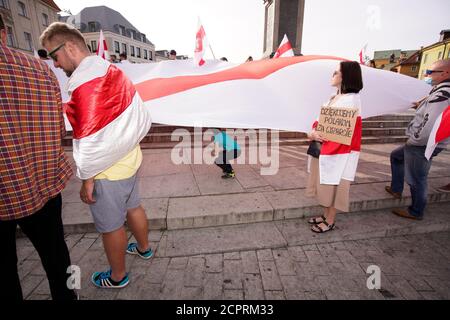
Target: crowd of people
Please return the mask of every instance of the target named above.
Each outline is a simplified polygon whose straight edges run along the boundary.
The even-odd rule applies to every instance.
[[[69,275],[66,269],[72,264],[64,236],[61,193],[73,173],[61,143],[65,130],[60,89],[56,78],[44,62],[7,47],[5,26],[0,14],[0,60],[1,106],[0,114],[1,156],[2,162],[0,182],[0,245],[3,255],[0,271],[4,280],[0,288],[0,297],[3,301],[11,299],[23,299],[17,266],[16,229],[18,225],[33,244],[39,254],[48,279],[52,298],[56,300],[77,299],[76,293],[66,285]],[[125,263],[125,254],[134,254],[143,259],[151,259],[153,252],[148,240],[148,223],[145,210],[141,205],[136,175],[142,163],[143,156],[138,142],[132,149],[101,172],[82,180],[80,199],[89,206],[98,232],[102,235],[103,243],[110,268],[94,272],[91,276],[92,284],[100,288],[123,288],[130,282]],[[402,196],[404,180],[409,184],[413,203],[406,209],[395,209],[394,213],[403,217],[421,220],[424,215],[427,191],[427,177],[432,162],[425,159],[425,146],[436,118],[449,105],[450,89],[450,59],[435,62],[427,72],[434,86],[430,94],[419,104],[414,118],[407,130],[408,142],[391,153],[392,183],[385,190],[397,199]],[[349,190],[356,173],[361,142],[362,122],[359,116],[350,146],[326,140],[316,131],[317,121],[308,135],[311,141],[307,194],[315,197],[324,209],[323,215],[309,220],[313,232],[322,233],[334,230],[336,225],[336,212],[349,212]],[[50,25],[39,38],[48,55],[40,54],[43,59],[51,58],[56,68],[61,68],[70,78],[90,66],[93,75],[105,63],[101,57],[91,55],[80,32],[72,26],[58,22]],[[346,61],[340,63],[332,76],[331,83],[336,89],[336,94],[331,97],[327,106],[364,108],[360,98],[363,82],[360,63]],[[222,147],[215,164],[222,169],[224,178],[232,178],[236,175],[228,161],[240,155],[240,146],[223,132],[216,128],[214,140]],[[120,69],[113,67],[125,84],[120,90],[125,90],[132,86]],[[137,241],[128,243],[124,225],[125,221]],[[446,146],[447,141],[437,147],[432,157],[438,155]],[[127,63],[127,54],[119,54],[120,63]],[[176,59],[176,52],[172,49],[169,59]],[[114,55],[111,62],[118,62]],[[127,92],[116,93],[125,96]]]

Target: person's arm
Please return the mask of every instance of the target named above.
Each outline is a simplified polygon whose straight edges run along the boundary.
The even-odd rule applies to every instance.
[[[83,202],[87,204],[91,204],[95,203],[95,199],[93,198],[94,184],[94,178],[89,178],[91,179],[82,180],[82,186],[80,190],[80,198]]]
[[[416,102],[413,102],[412,107],[410,108],[415,109],[416,109],[421,105],[423,101],[425,101],[427,97],[425,97],[420,100]]]

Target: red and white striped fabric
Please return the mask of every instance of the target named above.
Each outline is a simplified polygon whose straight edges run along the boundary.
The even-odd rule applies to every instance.
[[[107,169],[135,148],[135,147],[148,132],[151,126],[151,120],[149,108],[145,107],[133,84],[121,70],[98,56],[90,56],[84,59],[69,79],[67,86],[70,100],[67,104],[67,115],[73,128],[73,153],[77,168],[77,176],[81,179],[87,179],[93,177]]]
[[[203,58],[206,51],[206,49],[208,45],[205,31],[201,23],[200,19],[198,19],[198,28],[196,34],[196,44],[194,54],[194,61],[197,66],[201,66],[205,64],[205,60]]]
[[[149,64],[118,65],[132,80],[146,105],[150,106],[153,122],[181,126],[193,126],[201,124],[205,127],[244,128],[266,128],[270,129],[309,132],[321,106],[336,91],[330,84],[332,74],[342,59],[337,57],[325,56],[298,56],[282,59],[268,59],[239,64],[210,60],[199,69],[191,60],[164,61],[159,63]],[[361,65],[364,84],[364,88],[361,92],[361,99],[363,103],[362,118],[366,117],[405,111],[416,101],[427,95],[430,87],[424,82],[411,77]]]
[[[436,120],[435,124],[429,138],[426,149],[425,153],[425,157],[429,160],[438,144],[442,141],[450,137],[450,106],[448,106],[443,112]]]
[[[320,183],[330,185],[338,185],[342,179],[346,180],[353,181],[355,177],[361,148],[362,132],[361,103],[360,94],[345,94],[331,104],[327,103],[327,105],[332,107],[353,108],[358,109],[360,114],[357,118],[355,128],[350,145],[345,145],[338,143],[329,141],[323,143],[319,160]],[[314,121],[313,128],[317,127],[318,121]]]
[[[336,91],[330,84],[332,73],[343,59],[330,56],[300,56],[281,59],[269,59],[240,64],[214,60],[210,60],[200,68],[194,64],[192,59],[188,60],[165,61],[149,64],[117,64],[133,82],[143,101],[149,108],[153,122],[179,126],[195,126],[200,124],[206,127],[241,128],[266,128],[270,129],[309,132],[321,106]],[[363,105],[362,118],[405,111],[415,102],[428,95],[430,87],[424,82],[408,76],[361,65],[364,87],[360,94]],[[67,78],[59,78],[61,85],[65,89]]]
[[[291,45],[286,34],[285,34],[282,41],[273,58],[288,57],[293,57],[294,55],[294,53]]]
[[[101,57],[106,60],[110,59],[109,58],[108,50],[106,41],[103,34],[102,30],[100,30],[100,35],[97,48],[97,55]]]

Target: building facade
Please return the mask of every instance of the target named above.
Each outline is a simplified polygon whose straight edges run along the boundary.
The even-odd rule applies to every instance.
[[[440,34],[440,38],[439,42],[433,44],[427,47],[422,48],[421,52],[422,56],[419,73],[419,79],[423,79],[425,77],[424,72],[427,69],[436,61],[450,58],[450,30],[442,30]]]
[[[417,78],[418,78],[420,65],[421,61],[421,50],[417,51],[412,55],[408,58],[404,59],[400,59],[400,61],[398,64],[391,68],[391,72],[392,71],[412,77]]]
[[[409,58],[419,50],[403,50],[398,49],[394,50],[374,51],[374,60],[376,68],[391,71],[397,71],[392,69],[399,64],[399,63]]]
[[[264,0],[265,10],[265,21],[263,55],[264,57],[268,57],[271,53],[276,51],[285,34],[286,34],[292,46],[294,53],[298,56],[301,52],[302,36],[303,28],[304,14],[305,0]]]
[[[64,17],[60,17],[60,20],[73,25],[82,33],[91,52],[96,53],[101,29],[107,44],[109,54],[119,56],[120,53],[126,53],[129,61],[133,63],[147,63],[156,61],[155,52],[155,45],[147,39],[146,35],[142,33],[117,11],[105,6],[85,7],[81,12],[75,15]]]
[[[53,0],[0,0],[0,12],[3,16],[6,27],[7,35],[7,44],[8,46],[22,51],[29,54],[33,54],[33,49],[37,49],[41,48],[39,38],[43,31],[53,22],[58,21],[58,14],[61,10]]]

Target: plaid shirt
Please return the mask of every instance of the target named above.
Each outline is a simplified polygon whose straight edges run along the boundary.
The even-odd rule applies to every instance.
[[[41,209],[49,200],[59,194],[72,174],[72,170],[61,144],[65,131],[60,90],[56,77],[44,63],[32,57],[6,47],[0,43],[0,221],[19,219],[30,215]]]

